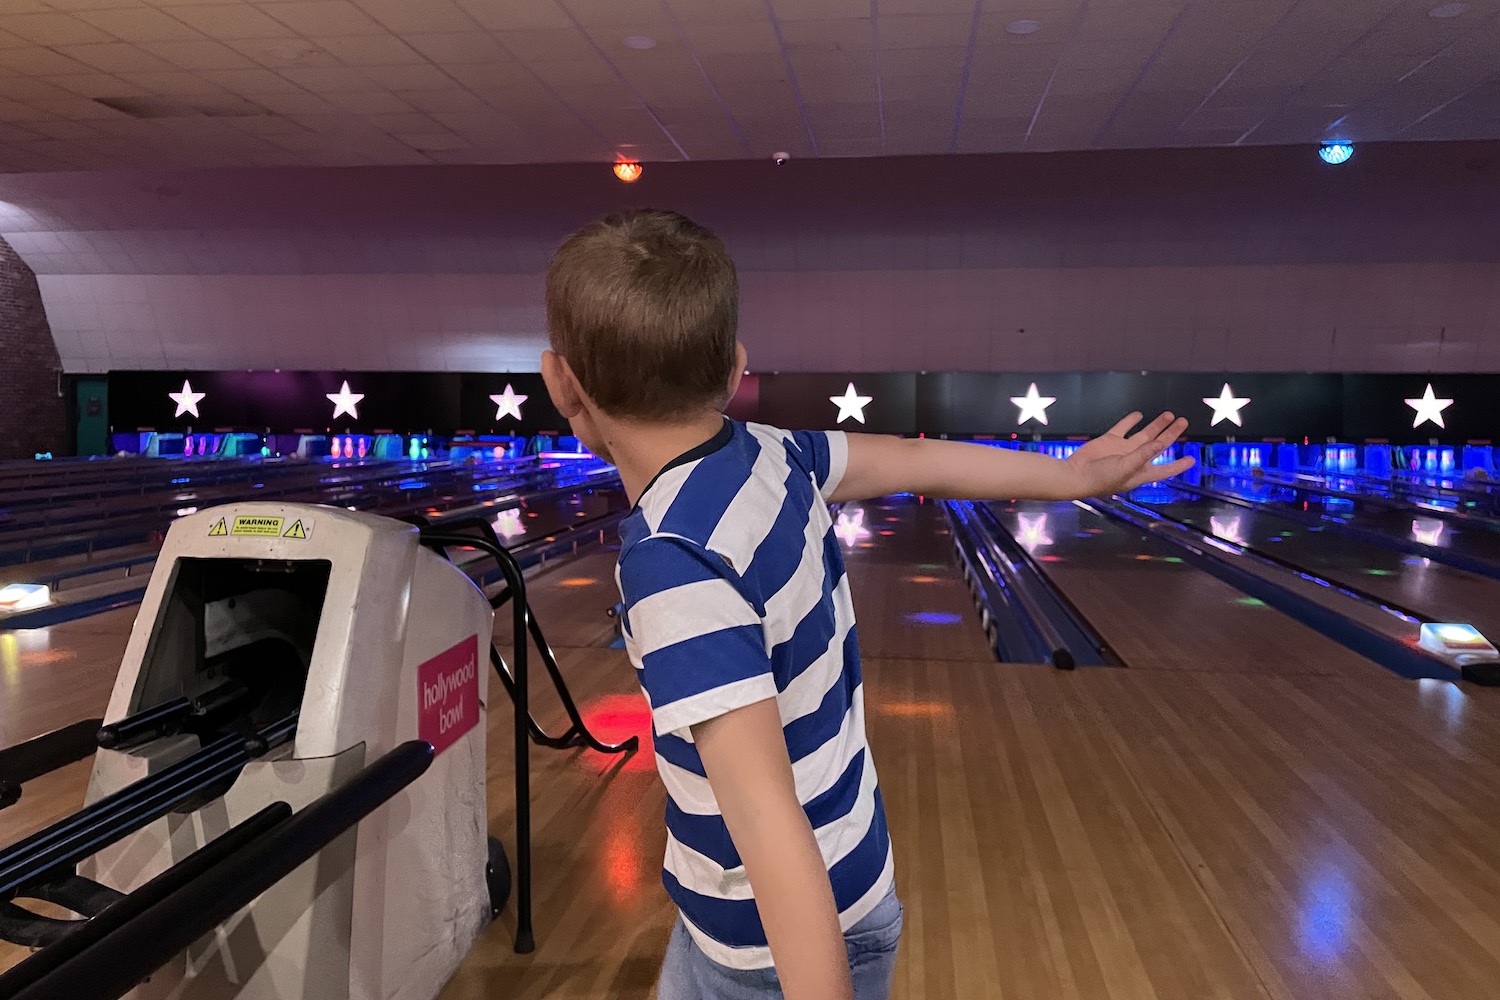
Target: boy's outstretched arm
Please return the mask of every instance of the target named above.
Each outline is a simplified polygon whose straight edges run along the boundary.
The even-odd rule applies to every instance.
[[[694,742],[730,834],[748,876],[784,994],[788,1000],[852,1000],[850,966],[827,869],[808,818],[798,800],[776,701],[770,698],[691,727]]]
[[[858,500],[904,492],[952,499],[1074,499],[1119,492],[1181,473],[1193,466],[1190,458],[1158,466],[1149,464],[1181,436],[1188,422],[1164,412],[1144,428],[1131,434],[1143,416],[1139,412],[1128,415],[1102,436],[1089,441],[1065,461],[1030,452],[965,443],[927,439],[912,440],[875,435],[849,434],[846,471],[828,501]]]

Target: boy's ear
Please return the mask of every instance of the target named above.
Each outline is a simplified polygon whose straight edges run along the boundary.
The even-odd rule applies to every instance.
[[[565,358],[549,349],[543,352],[541,362],[543,379],[553,403],[561,415],[566,419],[571,419],[583,410],[583,404],[581,387]]]
[[[747,367],[748,355],[742,343],[736,342],[735,362],[728,385],[728,399],[733,399],[738,389]]]

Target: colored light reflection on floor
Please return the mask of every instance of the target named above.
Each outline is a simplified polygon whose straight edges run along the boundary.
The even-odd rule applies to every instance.
[[[1338,960],[1348,947],[1350,931],[1355,919],[1351,886],[1341,870],[1330,867],[1318,872],[1305,888],[1299,907],[1299,936],[1302,952],[1317,962],[1332,962]]]
[[[955,714],[954,708],[951,704],[935,701],[895,700],[880,700],[874,706],[874,711],[878,714],[894,717],[911,718],[932,718],[950,716]]]
[[[908,622],[927,625],[950,625],[959,623],[962,619],[960,615],[951,613],[939,612],[917,612],[905,616]]]
[[[570,588],[593,586],[599,583],[598,578],[586,577],[573,577],[564,579],[559,582],[559,586]]]
[[[1252,607],[1266,607],[1265,602],[1257,598],[1249,596],[1246,596],[1235,599],[1235,603],[1243,606]]]
[[[578,759],[589,769],[600,773],[618,770],[628,773],[648,772],[655,769],[655,759],[650,710],[642,694],[608,694],[581,706],[580,713],[590,731],[602,742],[615,745],[633,736],[639,737],[640,747],[634,754],[622,755],[585,751]]]
[[[1368,575],[1377,576],[1391,576],[1395,575],[1395,571],[1384,569],[1372,568],[1368,568],[1363,571]]]
[[[919,575],[905,578],[905,581],[914,584],[932,584],[940,582],[940,578],[928,575]]]

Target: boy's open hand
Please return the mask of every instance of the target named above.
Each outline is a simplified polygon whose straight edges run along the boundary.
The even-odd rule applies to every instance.
[[[1104,434],[1087,442],[1066,460],[1080,481],[1079,496],[1084,497],[1124,492],[1144,484],[1169,478],[1187,471],[1195,463],[1186,457],[1165,465],[1151,465],[1152,461],[1178,440],[1188,425],[1186,418],[1175,418],[1171,412],[1164,412],[1145,427],[1133,434],[1128,433],[1143,419],[1141,412],[1132,412]]]

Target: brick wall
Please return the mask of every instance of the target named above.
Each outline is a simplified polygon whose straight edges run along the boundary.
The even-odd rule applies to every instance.
[[[66,418],[65,401],[58,396],[59,355],[46,316],[34,272],[4,240],[0,238],[0,459],[29,458],[38,451],[63,452]]]

